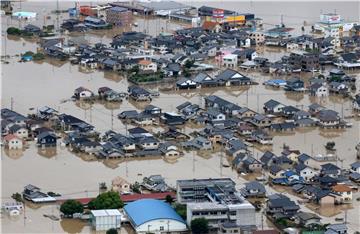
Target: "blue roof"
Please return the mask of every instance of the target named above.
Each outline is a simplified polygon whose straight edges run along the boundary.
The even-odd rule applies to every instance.
[[[126,213],[134,225],[139,226],[145,223],[153,220],[162,219],[168,219],[175,220],[181,222],[185,224],[185,222],[175,211],[170,205],[162,201],[157,200],[153,199],[142,199],[137,201],[130,203],[124,207]]]

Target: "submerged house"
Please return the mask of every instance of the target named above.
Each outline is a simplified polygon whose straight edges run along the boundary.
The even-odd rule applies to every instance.
[[[304,80],[303,82],[300,78],[296,77],[292,77],[294,78],[290,78],[287,82],[284,88],[287,91],[305,91],[304,84]]]
[[[128,90],[129,96],[130,97],[136,101],[151,101],[151,93],[143,88],[142,88],[138,86],[131,86],[127,88],[129,89]]]
[[[74,93],[74,97],[77,99],[83,99],[90,98],[94,96],[93,92],[88,89],[83,87],[78,87],[80,88],[75,89]]]
[[[12,134],[8,134],[3,138],[5,146],[10,150],[15,149],[22,149],[23,147],[23,140]]]
[[[252,139],[257,142],[264,145],[268,145],[273,143],[273,137],[263,130],[261,129],[257,129],[259,130],[255,130],[251,135]]]
[[[266,213],[270,215],[275,219],[284,218],[292,218],[297,212],[300,208],[295,202],[291,200],[286,196],[282,194],[274,194],[267,197],[269,198],[266,204]]]
[[[271,99],[270,100],[264,103],[264,107],[263,108],[266,114],[267,113],[278,114],[282,112],[282,110],[285,106],[285,105],[275,100]]]
[[[215,80],[217,81],[219,85],[230,86],[249,85],[253,84],[252,83],[251,79],[249,77],[245,76],[238,72],[234,70],[230,69],[227,69],[223,71],[218,75],[216,76]]]
[[[336,126],[340,124],[340,118],[337,112],[336,111],[325,109],[327,110],[323,110],[319,111],[318,116],[319,121],[319,125],[322,127],[332,127]]]
[[[52,146],[56,146],[57,140],[57,139],[56,135],[52,132],[41,132],[37,137],[37,145],[42,147],[45,146],[45,147]]]
[[[212,146],[211,141],[203,137],[200,136],[195,138],[194,139],[187,142],[183,142],[181,145],[185,148],[188,149],[205,150],[211,150],[212,148]]]
[[[199,88],[210,87],[214,87],[218,85],[217,81],[212,77],[206,73],[202,72],[203,73],[198,73],[193,79],[193,81],[196,83],[196,87]]]
[[[245,187],[241,190],[242,195],[245,197],[256,197],[260,198],[262,197],[266,197],[266,190],[264,185],[257,181],[250,181],[252,182],[245,183]]]
[[[108,27],[109,25],[105,20],[98,18],[90,16],[88,16],[84,19],[84,23],[86,27],[93,29],[104,29]]]
[[[239,112],[242,108],[239,106],[233,103],[214,95],[209,96],[205,97],[205,107],[211,107],[219,109],[222,112],[230,116],[235,116],[239,114]]]
[[[94,126],[91,125],[82,120],[75,117],[71,115],[64,114],[60,114],[62,115],[59,115],[60,126],[65,130],[69,130],[81,132],[86,133],[86,132],[90,132],[94,130]]]

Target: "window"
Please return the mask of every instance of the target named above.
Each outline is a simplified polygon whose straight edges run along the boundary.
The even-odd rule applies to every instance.
[[[164,227],[162,226],[160,226],[160,231],[163,231],[164,229]]]

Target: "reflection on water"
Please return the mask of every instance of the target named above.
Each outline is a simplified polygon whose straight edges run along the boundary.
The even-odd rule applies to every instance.
[[[82,221],[70,219],[62,219],[60,222],[60,224],[64,232],[71,233],[81,233],[84,227],[89,224],[85,221]]]
[[[55,147],[38,147],[37,153],[39,153],[37,154],[46,158],[50,159],[57,155],[57,148]]]
[[[4,149],[4,151],[5,155],[12,159],[16,160],[22,157],[24,153],[24,150],[22,149]]]

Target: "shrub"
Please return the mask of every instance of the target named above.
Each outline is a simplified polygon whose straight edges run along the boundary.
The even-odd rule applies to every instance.
[[[191,227],[192,233],[197,234],[201,234],[208,233],[209,231],[209,229],[208,220],[207,220],[204,218],[196,218],[191,221]]]
[[[12,35],[21,35],[21,30],[17,28],[13,27],[9,27],[7,30],[7,34]]]
[[[89,202],[88,207],[93,210],[104,209],[117,209],[122,208],[124,204],[123,203],[118,193],[113,191],[108,191],[110,192],[106,192],[99,195],[94,199]]]
[[[82,213],[83,211],[83,206],[80,202],[73,200],[66,200],[60,207],[60,211],[65,215],[71,215],[71,216],[76,213]]]

